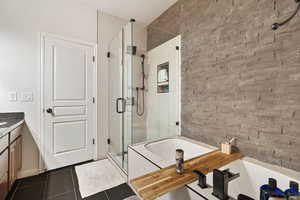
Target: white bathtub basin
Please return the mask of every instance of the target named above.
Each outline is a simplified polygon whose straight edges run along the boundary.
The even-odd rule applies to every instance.
[[[174,163],[175,163],[175,157],[176,149],[180,149],[184,150],[184,157],[185,161],[190,159],[212,151],[212,150],[188,141],[183,139],[175,138],[173,139],[167,139],[156,142],[149,143],[145,145],[145,148],[149,151],[162,159],[162,160],[167,161]]]
[[[6,125],[8,123],[6,122],[0,122],[0,126]]]
[[[152,142],[148,142],[133,146],[136,150],[153,163],[160,167],[167,167],[176,163],[175,158],[176,149],[180,149],[184,150],[184,160],[188,160],[194,158],[212,151],[217,149],[216,148],[206,144],[189,139],[184,137],[179,136],[177,137],[164,139]]]

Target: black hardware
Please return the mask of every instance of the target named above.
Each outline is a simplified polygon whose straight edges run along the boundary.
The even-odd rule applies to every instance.
[[[180,122],[178,120],[176,123],[176,126],[179,126],[180,124]]]
[[[93,62],[95,62],[96,58],[95,60],[95,56],[93,56]]]
[[[132,19],[131,17],[130,22],[136,22],[136,21],[133,17]]]
[[[126,103],[125,99],[123,98],[117,98],[116,103],[116,112],[120,114],[125,113]],[[120,100],[122,103],[122,109],[120,112],[119,108],[119,104]]]
[[[109,52],[107,52],[107,58],[110,58],[111,57],[111,53]]]
[[[136,55],[137,51],[137,46],[127,46],[126,53],[132,55]]]
[[[92,144],[95,144],[95,139],[93,137]]]
[[[212,194],[216,197],[221,200],[225,200],[229,199],[228,192],[228,183],[233,180],[239,177],[240,176],[239,172],[238,174],[234,174],[229,171],[229,169],[228,169],[221,171],[217,169],[214,169],[213,172],[213,192]]]
[[[54,111],[50,108],[49,107],[46,111],[47,113],[52,114],[53,112]]]
[[[287,23],[294,18],[300,9],[300,0],[295,0],[296,3],[298,3],[298,5],[296,9],[292,15],[284,21],[280,23],[276,23],[272,24],[271,28],[275,31],[276,30],[281,26],[282,26]]]
[[[142,87],[137,87],[136,90],[136,95],[137,99],[136,104],[136,114],[139,116],[143,116],[145,112],[145,80],[146,76],[145,73],[145,57],[146,57],[143,53],[141,56],[142,62],[141,60],[142,76]],[[140,102],[140,90],[142,94],[141,96],[142,98],[142,102]],[[142,103],[142,107],[140,108],[139,104]]]
[[[111,141],[109,137],[107,140],[107,144],[111,144]]]
[[[197,174],[199,178],[198,180],[198,184],[202,189],[207,188],[206,177],[206,175],[201,172],[197,170],[192,171]]]
[[[180,49],[179,46],[176,46],[176,50],[179,50]]]
[[[290,188],[292,189],[299,190],[299,184],[298,183],[294,181],[290,181]]]

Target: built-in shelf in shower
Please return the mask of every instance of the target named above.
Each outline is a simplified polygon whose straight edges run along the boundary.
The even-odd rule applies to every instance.
[[[157,66],[157,93],[169,93],[169,62],[168,62],[161,64]]]

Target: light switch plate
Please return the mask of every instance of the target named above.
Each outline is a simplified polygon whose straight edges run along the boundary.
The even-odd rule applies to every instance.
[[[22,92],[21,95],[21,101],[24,102],[33,102],[33,93],[31,92]]]
[[[8,95],[8,101],[11,102],[16,102],[17,100],[17,92],[9,92]]]

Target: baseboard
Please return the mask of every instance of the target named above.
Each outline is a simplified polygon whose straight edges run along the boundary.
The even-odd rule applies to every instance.
[[[46,171],[42,169],[32,169],[30,170],[25,170],[18,172],[18,179],[19,179],[32,176],[40,174]]]

